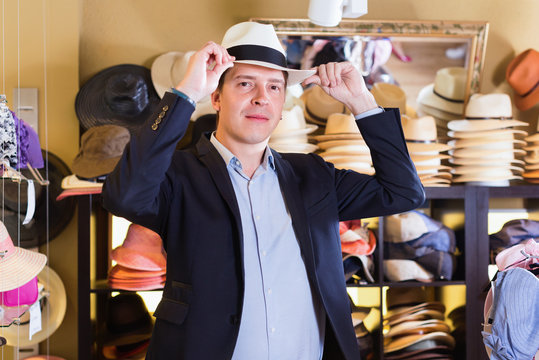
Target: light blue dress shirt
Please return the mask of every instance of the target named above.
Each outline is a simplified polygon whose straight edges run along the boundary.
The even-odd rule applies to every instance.
[[[251,178],[244,174],[240,161],[212,135],[210,140],[224,160],[235,192],[241,216],[244,250],[245,293],[238,337],[232,359],[237,360],[317,360],[322,358],[325,327],[325,312],[318,298],[313,296],[300,250],[292,225],[291,218],[282,195],[272,154],[267,146],[262,163]]]

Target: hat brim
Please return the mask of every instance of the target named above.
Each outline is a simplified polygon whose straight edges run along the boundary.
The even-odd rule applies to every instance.
[[[308,143],[295,143],[285,144],[269,143],[270,148],[278,152],[285,153],[311,153],[317,150],[318,148],[316,145]]]
[[[464,113],[464,102],[460,103],[452,102],[444,99],[438,96],[434,92],[434,84],[432,83],[422,88],[419,93],[417,98],[417,102],[422,105],[424,105],[453,114],[460,115]]]
[[[48,172],[40,171],[44,178],[49,181],[48,190],[48,199],[46,190],[41,191],[39,198],[36,198],[36,206],[33,218],[27,225],[21,226],[24,215],[20,213],[17,207],[4,209],[4,223],[10,234],[17,234],[20,229],[20,247],[29,248],[45,244],[47,240],[52,240],[58,236],[70,222],[75,213],[76,205],[76,201],[72,198],[66,199],[60,202],[55,200],[63,191],[61,184],[64,177],[73,174],[68,166],[57,156],[50,152],[42,150]],[[20,170],[27,178],[32,178],[31,173],[27,170]],[[37,182],[33,182],[36,188],[41,186]],[[21,198],[25,198],[27,194],[21,194]],[[6,181],[5,186],[9,185]]]
[[[238,63],[254,65],[260,66],[272,69],[284,71],[288,73],[287,86],[291,86],[300,83],[309,77],[315,74],[317,70],[303,70],[291,69],[274,64],[266,62],[254,60],[238,60],[233,63]]]
[[[159,97],[163,99],[164,93],[179,84],[174,84],[172,77],[172,69],[175,62],[181,60],[185,54],[184,52],[172,51],[163,54],[157,57],[153,62],[151,68],[151,77],[153,85]]]
[[[91,78],[82,86],[77,94],[75,101],[75,112],[83,129],[87,130],[91,127],[108,124],[112,124],[126,127],[131,131],[138,129],[149,117],[153,112],[160,100],[159,96],[155,90],[152,82],[150,70],[140,65],[126,64],[122,64],[107,68],[99,72]],[[141,112],[135,115],[120,114],[112,110],[106,103],[104,91],[107,82],[112,75],[123,74],[129,74],[138,75],[143,78],[147,88],[148,104]]]
[[[478,157],[468,158],[454,157],[450,159],[449,158],[449,162],[456,165],[488,165],[515,164],[519,164],[523,165],[525,163],[521,159],[509,158],[500,159],[495,157],[491,158],[482,158]]]
[[[459,139],[470,139],[487,137],[494,136],[506,135],[511,134],[524,136],[528,134],[526,131],[509,128],[504,128],[506,129],[501,129],[481,131],[449,131],[448,136]],[[525,140],[529,140],[526,137]]]
[[[123,246],[120,246],[112,250],[111,254],[111,258],[121,265],[131,269],[147,271],[157,271],[166,269],[166,259],[161,253],[149,252],[143,252],[134,250]]]
[[[339,134],[331,134],[317,135],[311,136],[311,138],[317,141],[321,142],[337,140],[363,140],[363,138],[361,134],[351,133],[343,133]]]
[[[455,167],[450,171],[454,174],[459,175],[465,175],[470,174],[479,173],[483,171],[497,171],[510,170],[519,173],[521,173],[525,170],[521,167],[514,166],[510,165],[503,166],[492,165],[494,166],[461,166]]]
[[[525,122],[517,120],[499,120],[495,119],[477,120],[469,120],[463,119],[461,120],[455,120],[451,121],[447,124],[449,130],[463,132],[474,132],[481,131],[496,130],[514,127],[519,126],[527,126],[529,125]]]
[[[516,139],[490,138],[486,138],[478,139],[472,138],[474,139],[452,140],[447,143],[455,149],[464,148],[470,148],[478,146],[484,146],[482,145],[489,146],[489,145],[496,146],[500,150],[502,145],[508,146],[513,145],[525,145],[526,143],[525,141]]]
[[[24,249],[15,244],[14,253],[8,257],[0,260],[0,291],[3,292],[15,289],[20,287],[27,283],[38,275],[46,264],[47,259],[46,255],[36,252]]]
[[[56,272],[46,265],[38,275],[38,281],[44,285],[44,290],[50,295],[46,298],[45,307],[47,308],[42,311],[42,330],[32,335],[32,340],[29,339],[29,324],[19,325],[13,324],[10,326],[2,329],[2,336],[6,338],[9,346],[27,347],[37,344],[45,340],[53,334],[60,326],[63,321],[66,312],[67,302],[65,287],[61,279]]]
[[[490,149],[481,149],[463,148],[465,149],[450,150],[449,153],[451,155],[455,158],[496,158],[500,161],[510,159],[511,157],[515,157],[515,155],[522,155],[526,153],[524,150],[518,149],[511,149],[495,151]]]
[[[440,143],[420,143],[408,142],[407,140],[406,144],[409,152],[412,153],[436,152],[441,152],[450,150],[452,147],[446,144]]]

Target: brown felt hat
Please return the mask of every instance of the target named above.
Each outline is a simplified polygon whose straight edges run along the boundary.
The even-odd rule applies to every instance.
[[[93,178],[109,174],[113,170],[120,158],[126,145],[130,139],[130,134],[126,127],[115,125],[103,125],[90,128],[81,136],[81,145],[80,150],[73,162],[72,167],[73,172],[80,177],[87,178]]]

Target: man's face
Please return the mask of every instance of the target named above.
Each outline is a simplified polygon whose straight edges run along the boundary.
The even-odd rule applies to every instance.
[[[216,134],[217,139],[227,147],[233,147],[237,145],[254,144],[265,145],[270,135],[280,120],[285,97],[286,86],[283,71],[276,70],[254,65],[240,63],[233,66],[225,75],[223,86],[212,94],[212,103],[215,110],[219,111],[219,119]]]

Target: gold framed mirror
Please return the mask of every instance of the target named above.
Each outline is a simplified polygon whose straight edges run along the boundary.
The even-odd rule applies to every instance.
[[[479,92],[481,76],[483,69],[489,25],[486,21],[437,21],[387,20],[342,20],[337,27],[320,27],[305,19],[254,18],[250,20],[273,25],[287,52],[290,67],[307,68],[316,64],[311,61],[291,62],[290,58],[305,58],[305,50],[308,46],[313,47],[318,40],[326,41],[336,39],[342,42],[343,54],[353,54],[352,59],[348,58],[343,59],[351,61],[361,70],[366,81],[373,83],[377,81],[390,82],[397,84],[405,91],[408,103],[415,107],[415,100],[421,88],[433,82],[437,70],[444,67],[461,66],[467,70],[467,79],[465,93],[466,101],[472,93]],[[381,72],[369,81],[368,77],[373,74],[373,65],[380,57],[387,60],[375,70]],[[388,57],[387,51],[384,41],[389,42],[391,49]],[[373,41],[378,45],[372,46]]]

